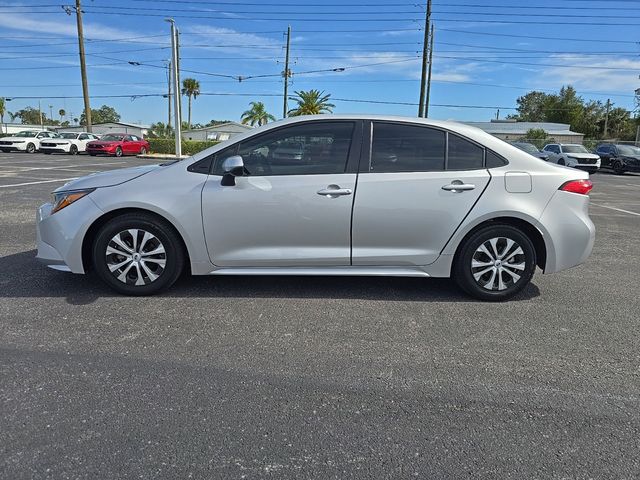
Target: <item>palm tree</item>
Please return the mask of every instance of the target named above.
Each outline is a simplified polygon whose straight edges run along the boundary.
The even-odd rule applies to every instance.
[[[298,106],[288,112],[288,116],[312,115],[326,113],[331,113],[335,105],[328,102],[331,95],[314,89],[307,91],[296,91],[294,97],[289,98],[297,102]]]
[[[58,113],[60,117],[61,124],[66,114],[66,111],[63,109],[59,109]]]
[[[6,112],[5,99],[1,97],[0,98],[0,131],[2,131],[2,124],[4,124],[4,116]]]
[[[252,126],[256,125],[261,126],[266,124],[270,121],[275,121],[276,119],[273,115],[269,114],[266,110],[263,102],[250,102],[250,109],[244,112],[241,116],[241,121],[243,125],[248,123]]]
[[[187,78],[183,80],[182,95],[188,96],[188,128],[191,128],[191,114],[192,98],[195,99],[200,93],[200,85],[198,81],[192,78]]]

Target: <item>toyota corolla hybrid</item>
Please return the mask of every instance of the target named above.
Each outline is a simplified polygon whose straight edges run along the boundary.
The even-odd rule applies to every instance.
[[[424,277],[453,277],[462,289],[481,300],[506,300],[529,284],[537,265],[549,274],[581,264],[590,254],[594,240],[594,226],[588,215],[590,183],[588,173],[544,162],[476,128],[454,123],[402,117],[321,115],[282,120],[257,129],[210,148],[186,160],[167,164],[116,170],[77,179],[55,190],[53,201],[40,207],[37,214],[37,258],[54,269],[81,274],[91,270],[118,292],[133,295],[149,295],[172,285],[183,271],[198,275],[377,275]]]

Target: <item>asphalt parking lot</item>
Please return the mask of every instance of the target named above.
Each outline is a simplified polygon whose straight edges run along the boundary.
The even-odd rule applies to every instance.
[[[56,272],[39,265],[34,258],[34,209],[49,198],[49,192],[69,179],[96,171],[152,162],[134,158],[0,154],[0,478],[549,478],[639,478],[640,472],[640,175],[594,174],[591,214],[598,230],[594,253],[585,265],[556,275],[538,275],[517,300],[502,304],[479,303],[463,296],[449,280],[376,278],[285,278],[215,277],[183,278],[166,294],[145,299],[116,296],[94,278]]]

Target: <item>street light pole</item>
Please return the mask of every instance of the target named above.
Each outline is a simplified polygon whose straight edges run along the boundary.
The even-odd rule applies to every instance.
[[[175,154],[178,159],[182,157],[181,134],[181,127],[180,96],[180,90],[178,72],[177,35],[174,19],[168,18],[164,20],[171,24],[171,44],[172,50],[171,73],[173,84],[174,115],[175,131]]]

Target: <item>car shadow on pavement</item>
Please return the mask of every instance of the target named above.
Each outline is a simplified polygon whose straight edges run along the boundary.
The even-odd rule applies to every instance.
[[[437,278],[371,277],[355,277],[268,276],[205,276],[191,277],[185,275],[168,290],[158,296],[172,298],[302,298],[357,299],[399,301],[452,302],[476,302],[476,300],[461,292],[452,280]],[[0,257],[0,298],[24,297],[37,298],[65,297],[68,304],[85,305],[105,297],[121,298],[93,275],[77,275],[48,269],[35,260],[36,250]],[[541,294],[536,285],[530,284],[511,301],[533,299]]]

